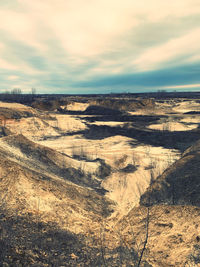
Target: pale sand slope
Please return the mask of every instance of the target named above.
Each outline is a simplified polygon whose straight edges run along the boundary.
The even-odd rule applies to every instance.
[[[54,166],[62,171],[62,165],[64,162],[68,164],[69,158],[54,151],[50,151],[44,148],[47,153],[43,153],[44,151],[42,147],[39,147],[41,155],[37,153],[37,145],[32,144],[21,136],[9,136],[0,139],[0,159],[1,185],[0,189],[1,197],[1,205],[3,200],[8,208],[9,208],[18,215],[29,212],[34,215],[39,216],[41,222],[54,222],[64,229],[68,229],[72,232],[78,233],[84,231],[88,231],[87,221],[89,226],[95,224],[96,219],[100,218],[102,207],[106,203],[99,203],[102,201],[108,201],[89,188],[80,186],[71,182],[67,179],[62,178],[54,172]],[[35,152],[34,156],[30,156],[27,149],[27,154],[21,152],[17,147],[20,142],[25,145],[30,145]],[[43,155],[43,159],[41,161],[39,157]],[[16,138],[17,138],[17,142],[15,143]],[[13,141],[13,147],[11,145]]]
[[[77,118],[69,115],[67,115],[51,114],[50,118],[46,118],[33,117],[23,118],[19,120],[17,120],[11,124],[7,124],[6,127],[14,133],[17,134],[22,134],[28,138],[34,141],[43,139],[46,137],[57,137],[68,132],[74,132],[87,129],[86,125]]]
[[[54,137],[59,136],[64,133],[70,132],[74,132],[87,129],[87,127],[78,117],[69,115],[62,115],[54,113],[39,112],[36,110],[28,106],[16,103],[10,103],[0,102],[0,108],[6,108],[15,111],[19,111],[28,112],[33,115],[30,117],[26,117],[12,121],[12,123],[6,123],[6,127],[14,133],[17,134],[22,134],[28,138],[32,140],[38,140],[42,139],[46,137]],[[80,104],[82,103],[77,103]]]
[[[155,177],[163,171],[169,163],[169,158],[172,158],[172,162],[177,156],[177,152],[165,149],[148,146],[148,147],[142,145],[138,146],[136,141],[134,147],[129,144],[135,141],[131,138],[120,136],[115,136],[103,139],[104,140],[92,140],[83,138],[83,136],[79,135],[61,136],[62,133],[77,131],[86,129],[86,125],[78,118],[70,115],[63,115],[51,114],[52,119],[43,119],[34,117],[28,118],[24,118],[9,126],[11,131],[15,133],[21,133],[30,139],[38,143],[54,149],[70,156],[80,156],[81,160],[75,160],[71,159],[70,163],[72,167],[79,168],[91,174],[95,174],[99,167],[99,163],[95,162],[88,162],[86,159],[94,160],[98,158],[104,159],[107,164],[111,166],[112,170],[112,174],[103,182],[103,186],[109,191],[108,196],[117,202],[120,210],[125,213],[132,207],[138,205],[140,196],[149,185],[152,170],[147,168],[153,164],[152,168],[155,173]],[[134,173],[133,171],[126,173],[121,170],[130,164],[136,165],[137,169]],[[53,137],[44,141],[43,137]]]
[[[51,116],[56,120],[49,121],[49,124],[53,126],[54,127],[58,127],[61,131],[68,132],[74,132],[87,129],[87,127],[77,116],[71,115],[64,115],[56,114]]]
[[[11,124],[7,124],[6,127],[12,132],[16,134],[22,134],[31,140],[36,141],[34,140],[38,140],[47,136],[57,136],[59,135],[56,129],[50,125],[44,120],[40,119],[42,118],[34,117],[31,117],[27,118],[23,118],[19,120],[16,120],[15,122]]]
[[[185,113],[193,111],[200,111],[200,103],[199,105],[198,101],[192,100],[193,101],[189,100],[180,102],[176,103],[178,102],[171,100],[173,101],[168,101],[164,103],[156,102],[155,102],[156,104],[154,108],[150,109],[139,109],[133,112],[129,112],[131,116],[132,115],[144,115],[159,114],[161,115],[173,113]]]
[[[97,121],[95,122],[89,123],[93,125],[104,126],[104,125],[113,127],[116,126],[122,126],[125,124],[122,122],[108,121],[103,122],[105,121]]]
[[[61,108],[68,110],[75,111],[85,111],[89,105],[88,103],[84,103],[74,102],[70,104],[65,106],[61,106]]]
[[[189,100],[190,101],[185,101],[177,103],[175,107],[173,107],[173,111],[176,112],[180,113],[184,113],[192,111],[199,111],[200,109],[200,104],[198,102]]]
[[[125,154],[132,154],[132,148],[129,143],[134,141],[130,138],[121,136],[115,136],[107,138],[100,140],[95,140],[86,139],[81,135],[74,135],[72,136],[63,136],[59,138],[55,139],[45,140],[39,141],[37,142],[41,144],[67,154],[71,156],[79,154],[80,156],[82,155],[86,156],[91,159],[102,158],[110,165],[113,165],[116,159],[123,156]]]
[[[34,109],[28,106],[22,105],[24,104],[15,103],[11,103],[1,102],[0,100],[0,107],[3,108],[13,109],[27,111],[35,111]]]
[[[159,130],[164,131],[162,130],[171,131],[188,131],[194,129],[198,127],[198,124],[186,124],[179,122],[164,122],[166,123],[157,124],[153,124],[149,126],[148,127],[148,128],[156,130]]]
[[[145,146],[141,145],[133,148],[130,143],[134,139],[120,136],[109,137],[102,140],[88,140],[78,136],[67,136],[59,138],[55,140],[50,140],[40,141],[39,143],[52,148],[58,151],[63,152],[69,155],[80,155],[92,159],[100,158],[104,159],[106,163],[110,165],[112,169],[112,174],[107,179],[103,181],[102,186],[110,192],[106,194],[109,198],[117,202],[120,213],[126,213],[132,207],[138,205],[141,194],[143,194],[149,185],[152,172],[154,179],[165,170],[164,169],[176,159],[179,158],[178,152],[160,147]],[[129,165],[129,164],[136,165],[138,169],[134,172],[127,173],[122,170]]]
[[[174,150],[165,149],[161,147],[143,146],[138,146],[132,150],[132,156],[127,157],[126,162],[123,167],[128,164],[126,163],[132,164],[131,163],[137,166],[137,170],[128,173],[119,168],[110,175],[102,184],[105,189],[109,190],[107,196],[118,203],[118,207],[121,214],[125,214],[133,207],[139,205],[140,197],[146,190],[150,183],[151,179],[155,179],[170,165],[177,159],[179,158],[179,153]]]
[[[185,118],[181,119],[181,122],[190,123],[198,123],[199,125],[200,121],[200,116],[198,115],[194,115],[192,116],[188,116]]]
[[[18,163],[18,162],[25,167],[28,165],[33,171],[37,171],[41,169],[45,175],[45,173],[49,174],[47,169],[44,165],[39,162],[41,161],[34,162],[32,158],[27,158],[27,156],[23,153],[22,153],[21,149],[6,142],[7,138],[7,137],[3,138],[0,138],[0,148],[10,153],[11,157],[10,159]],[[76,159],[66,156],[68,155],[63,155],[63,159],[57,159],[58,162],[66,168],[70,167],[74,168],[78,170],[84,171],[85,174],[89,174],[94,175],[97,173],[100,166],[100,162],[96,161],[97,162],[92,162],[85,160]]]

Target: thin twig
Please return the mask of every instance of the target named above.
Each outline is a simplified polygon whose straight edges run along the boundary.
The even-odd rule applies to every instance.
[[[146,225],[146,236],[142,250],[140,256],[138,263],[137,267],[138,266],[139,267],[141,263],[143,257],[144,251],[145,251],[148,240],[149,234],[149,212],[150,210],[148,206],[147,210]]]

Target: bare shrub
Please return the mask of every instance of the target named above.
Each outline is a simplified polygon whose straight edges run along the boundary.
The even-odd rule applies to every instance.
[[[87,160],[91,160],[92,158],[92,154],[88,153],[87,149],[82,145],[81,146],[77,146],[73,145],[72,150],[72,155],[74,158]]]
[[[126,161],[128,157],[125,153],[123,156],[115,160],[114,164],[116,168],[120,169],[123,168]]]

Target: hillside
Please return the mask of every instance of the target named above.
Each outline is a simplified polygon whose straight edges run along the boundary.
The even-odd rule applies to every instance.
[[[147,216],[148,212],[147,208],[141,206],[132,210],[116,225],[114,231],[118,232],[118,241],[124,249],[122,253],[122,260],[126,267],[131,262],[138,262],[138,255],[140,256],[145,244],[147,227],[148,226],[148,236],[146,245],[143,256],[143,264],[145,261],[149,263],[143,266],[153,266],[157,267],[164,266],[199,266],[200,262],[200,234],[200,226],[199,221],[200,211],[200,207],[177,205],[156,205],[149,208],[148,224],[147,223]]]
[[[140,206],[134,208],[115,225],[115,231],[120,233],[122,244],[128,248],[134,248],[136,262],[138,258],[137,253],[140,255],[145,245],[143,260],[148,262],[149,266],[199,266],[200,262],[200,226],[199,222],[200,210],[200,203],[199,199],[200,191],[200,156],[200,142],[198,141],[184,152],[180,159],[167,168],[158,178],[154,180],[145,193],[141,195],[140,202]],[[123,262],[126,263],[130,261],[131,253],[129,250],[125,256],[123,253]]]
[[[36,108],[14,103],[0,103],[0,114],[7,119],[0,124],[0,266],[81,266],[151,266],[155,267],[170,266],[197,266],[200,262],[200,227],[199,223],[200,209],[200,188],[199,177],[200,145],[199,130],[200,120],[194,111],[200,109],[198,101],[169,100],[155,101],[151,100],[137,101],[115,99],[114,103],[109,99],[84,99],[74,97],[74,101],[56,101],[60,105],[58,109],[47,103]]]
[[[99,182],[95,182],[95,178],[81,171],[77,165],[76,161],[51,149],[36,144],[30,141],[22,135],[10,135],[0,139],[0,171],[1,175],[0,184],[0,192],[1,196],[0,209],[1,209],[0,228],[3,233],[1,240],[1,244],[5,243],[7,247],[6,251],[1,251],[2,255],[0,259],[1,264],[5,263],[17,265],[19,263],[26,265],[32,263],[38,265],[50,262],[51,256],[55,265],[67,259],[66,263],[72,261],[72,267],[74,262],[70,255],[81,248],[87,249],[81,242],[85,242],[83,234],[88,232],[88,224],[95,228],[101,218],[107,217],[113,210],[114,204],[101,194],[97,193],[97,189],[100,189]],[[57,251],[58,256],[55,260],[55,252],[50,252],[46,245],[51,247],[53,251]],[[41,255],[41,250],[46,250],[47,255]],[[36,242],[35,249],[32,243],[35,239]],[[55,240],[52,244],[48,244],[51,239]],[[101,166],[97,164],[96,171]],[[70,240],[67,243],[64,237]],[[20,253],[25,253],[25,257]],[[8,256],[13,255],[12,259]],[[67,263],[63,266],[69,266]],[[55,239],[56,234],[57,242]]]
[[[140,204],[145,205],[162,204],[181,205],[191,205],[200,206],[200,145],[199,141],[184,152],[181,158],[177,161],[171,166],[159,177],[154,181],[147,191],[141,198]]]

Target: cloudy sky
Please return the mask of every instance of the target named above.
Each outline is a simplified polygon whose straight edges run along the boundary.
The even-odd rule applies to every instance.
[[[87,93],[136,92],[155,91],[159,89],[182,90],[200,90],[200,0],[111,0],[0,0],[0,92],[20,87],[24,92],[28,92],[35,87],[38,93]]]

